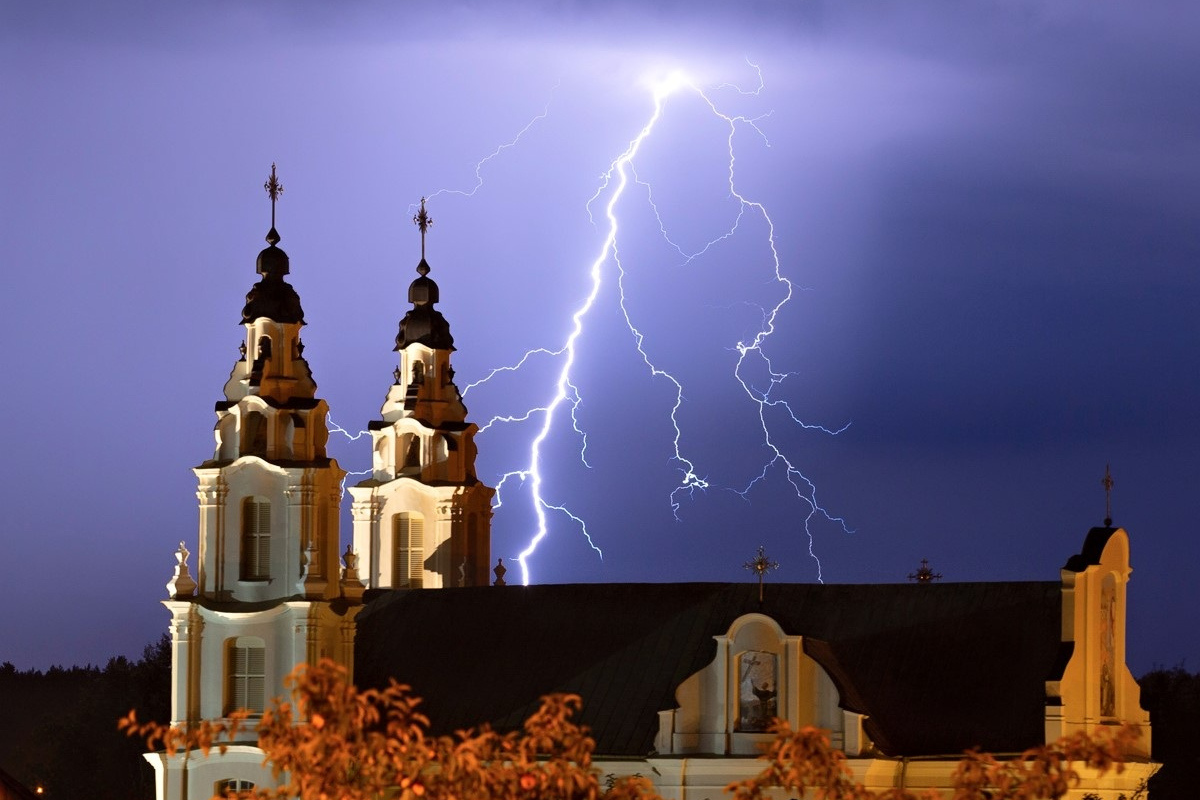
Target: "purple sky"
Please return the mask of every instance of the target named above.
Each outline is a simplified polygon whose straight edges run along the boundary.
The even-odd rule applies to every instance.
[[[1128,655],[1135,674],[1157,665],[1200,667],[1200,608],[1193,571],[1200,558],[1194,515],[1200,381],[1200,106],[1200,13],[1191,3],[788,3],[671,3],[650,14],[629,3],[222,3],[12,4],[0,11],[0,246],[8,286],[0,298],[7,445],[0,543],[0,660],[38,668],[136,653],[167,627],[160,601],[179,539],[195,549],[194,466],[212,455],[213,406],[237,356],[240,312],[271,213],[262,185],[274,160],[285,188],[277,222],[307,317],[306,354],[335,421],[356,432],[377,416],[396,360],[391,348],[419,251],[412,204],[430,195],[429,258],[454,335],[460,388],[538,348],[561,348],[605,238],[604,193],[587,213],[601,176],[648,120],[654,103],[644,78],[684,69],[723,113],[759,119],[736,127],[736,191],[770,215],[782,274],[797,287],[762,349],[788,378],[773,393],[805,423],[847,429],[837,437],[798,427],[778,405],[764,412],[772,441],[816,487],[816,500],[854,532],[814,518],[811,543],[826,582],[899,581],[926,559],[949,580],[1050,580],[1104,515],[1103,467],[1113,465],[1113,518],[1133,536]],[[675,521],[668,498],[680,479],[669,426],[674,387],[648,371],[619,312],[612,258],[579,340],[575,373],[591,468],[583,467],[569,417],[560,414],[544,449],[545,497],[585,519],[603,560],[561,513],[529,562],[534,581],[749,580],[742,566],[761,543],[782,566],[773,580],[817,580],[803,521],[810,510],[777,466],[743,499],[737,495],[770,459],[755,404],[734,378],[737,342],[753,339],[766,309],[780,302],[766,218],[749,206],[736,233],[689,261],[663,239],[644,186],[631,185],[617,207],[627,306],[652,361],[683,384],[680,448],[711,488],[683,499]],[[740,207],[728,186],[727,126],[692,92],[673,94],[635,163],[672,242],[691,253],[730,230]],[[475,422],[546,403],[559,363],[544,358],[466,394]],[[525,466],[534,425],[493,427],[479,437],[481,478]],[[493,523],[493,555],[514,559],[531,536],[529,494],[511,483]],[[349,471],[369,464],[369,444],[333,439],[331,451]],[[749,385],[765,389],[765,372],[744,369]]]

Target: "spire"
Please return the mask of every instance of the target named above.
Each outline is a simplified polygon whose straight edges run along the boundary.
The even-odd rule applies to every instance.
[[[286,253],[276,246],[281,238],[275,226],[276,218],[276,204],[284,189],[276,173],[276,164],[272,163],[270,176],[263,185],[271,201],[271,227],[265,238],[269,246],[259,253],[256,264],[256,272],[264,278],[254,285],[247,297],[247,302],[243,309],[242,320],[246,324],[260,317],[266,317],[278,322],[304,324],[303,313],[298,296],[293,288],[282,279],[290,272],[289,260]]]
[[[271,201],[271,227],[267,235],[266,240],[272,247],[280,241],[280,237],[275,227],[276,217],[276,204],[279,197],[283,192],[283,185],[278,181],[276,173],[276,164],[273,162],[271,166],[271,173],[268,179],[264,184],[264,188],[267,192]]]
[[[420,229],[422,253],[421,259],[416,268],[419,276],[409,286],[408,301],[414,305],[401,320],[395,350],[402,350],[411,343],[418,342],[434,349],[454,350],[453,341],[447,321],[433,306],[439,301],[439,289],[437,283],[428,277],[430,268],[425,258],[425,237],[433,221],[425,208],[426,198],[422,197],[418,213],[413,216],[413,223]]]
[[[413,221],[419,228],[421,235],[421,264],[417,269],[423,275],[427,274],[429,270],[427,263],[425,261],[425,239],[427,231],[433,224],[433,219],[429,217],[425,207],[426,198],[422,196],[419,212],[413,217]],[[421,270],[421,265],[425,268],[423,272]]]

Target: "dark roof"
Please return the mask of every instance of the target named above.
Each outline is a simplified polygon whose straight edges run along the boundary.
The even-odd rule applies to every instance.
[[[37,796],[34,792],[30,790],[2,769],[0,771],[0,796],[12,798],[14,800],[34,800]]]
[[[285,281],[283,276],[289,273],[289,261],[286,253],[275,245],[278,240],[278,235],[273,227],[268,235],[269,246],[260,252],[255,270],[264,277],[255,283],[246,297],[246,303],[242,312],[242,323],[248,323],[260,318],[268,318],[280,323],[297,323],[304,324],[303,313],[299,297],[293,287]]]
[[[325,457],[303,460],[272,458],[268,458],[258,455],[256,457],[274,466],[282,468],[324,468],[329,466],[333,463],[333,459]],[[238,459],[209,459],[196,466],[195,469],[207,469],[223,467],[233,463]],[[255,455],[246,453],[237,458]]]
[[[1098,565],[1104,549],[1112,535],[1118,528],[1107,527],[1095,527],[1090,529],[1081,552],[1070,557],[1063,568],[1076,572],[1084,571],[1089,565]]]
[[[582,722],[592,728],[600,755],[647,755],[653,747],[658,711],[677,707],[674,692],[683,680],[708,665],[716,655],[715,635],[724,634],[741,615],[761,611],[776,620],[787,634],[805,636],[805,651],[825,668],[838,687],[844,708],[868,715],[867,733],[886,755],[951,755],[976,746],[997,752],[1016,752],[1043,740],[1044,684],[1059,655],[1061,592],[1058,582],[846,585],[767,584],[761,607],[756,584],[581,584],[396,591],[379,594],[358,617],[356,680],[361,686],[383,686],[391,676],[413,687],[438,734],[489,722],[501,730],[516,728],[536,707],[541,695],[572,691],[583,696]]]
[[[455,350],[449,324],[442,314],[430,305],[417,305],[407,312],[400,322],[394,350],[399,351],[414,343],[423,344],[433,349]]]
[[[291,397],[282,402],[268,395],[259,395],[266,405],[280,410],[300,410],[313,409],[321,402],[319,398],[311,397]],[[225,400],[215,402],[215,411],[219,412],[237,406],[240,401],[236,400]]]
[[[416,268],[419,275],[409,286],[408,301],[413,304],[413,308],[407,312],[400,322],[394,350],[399,351],[413,343],[420,343],[434,349],[454,350],[453,340],[448,323],[442,314],[433,308],[440,298],[439,288],[433,279],[427,278],[430,268],[424,256]]]

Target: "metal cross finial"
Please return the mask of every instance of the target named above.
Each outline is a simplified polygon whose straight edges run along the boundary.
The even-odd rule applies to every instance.
[[[272,206],[272,214],[271,227],[275,228],[275,209],[276,203],[279,197],[283,192],[283,185],[278,181],[276,173],[276,165],[273,161],[269,178],[264,184],[264,188],[267,192],[271,200]]]
[[[765,550],[764,546],[759,546],[756,557],[743,565],[745,569],[753,571],[757,575],[759,583],[759,599],[760,605],[763,601],[763,586],[764,576],[766,572],[779,568],[779,564],[765,554]]]
[[[419,212],[413,217],[413,221],[419,228],[421,235],[421,243],[422,249],[421,254],[423,261],[425,257],[425,237],[429,227],[434,223],[433,219],[429,217],[425,208],[426,198],[422,197]]]
[[[1105,476],[1102,480],[1102,486],[1104,487],[1106,495],[1106,516],[1104,522],[1106,527],[1111,527],[1112,523],[1111,508],[1111,493],[1114,483],[1110,473],[1109,464],[1106,464]]]
[[[935,573],[929,565],[928,560],[923,558],[920,567],[915,573],[911,573],[907,576],[909,580],[921,583],[928,583],[935,580],[939,580],[943,577],[941,573]]]

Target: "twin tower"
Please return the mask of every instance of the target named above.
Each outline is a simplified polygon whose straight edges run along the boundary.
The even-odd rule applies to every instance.
[[[424,237],[431,222],[423,204],[415,218],[422,235],[422,255],[394,347],[400,358],[378,420],[369,423],[373,462],[370,477],[352,486],[353,544],[340,554],[340,506],[346,472],[326,453],[328,404],[318,397],[300,334],[305,322],[299,296],[287,280],[289,261],[274,225],[274,204],[281,190],[273,168],[266,186],[272,201],[272,225],[257,261],[258,282],[249,291],[242,314],[245,337],[221,401],[216,404],[215,453],[198,467],[199,551],[194,578],[181,542],[175,576],[169,584],[173,650],[172,722],[220,718],[238,707],[260,712],[270,698],[284,693],[283,678],[296,664],[330,657],[353,671],[355,621],[365,589],[436,588],[489,583],[492,489],[478,481],[475,472],[477,426],[469,422],[451,364],[453,341],[447,321],[435,307],[440,295],[424,256]],[[215,772],[161,753],[149,756],[160,778],[160,796],[211,796],[215,784],[228,780],[234,786],[261,781],[261,752],[251,746],[243,759],[233,748]]]

